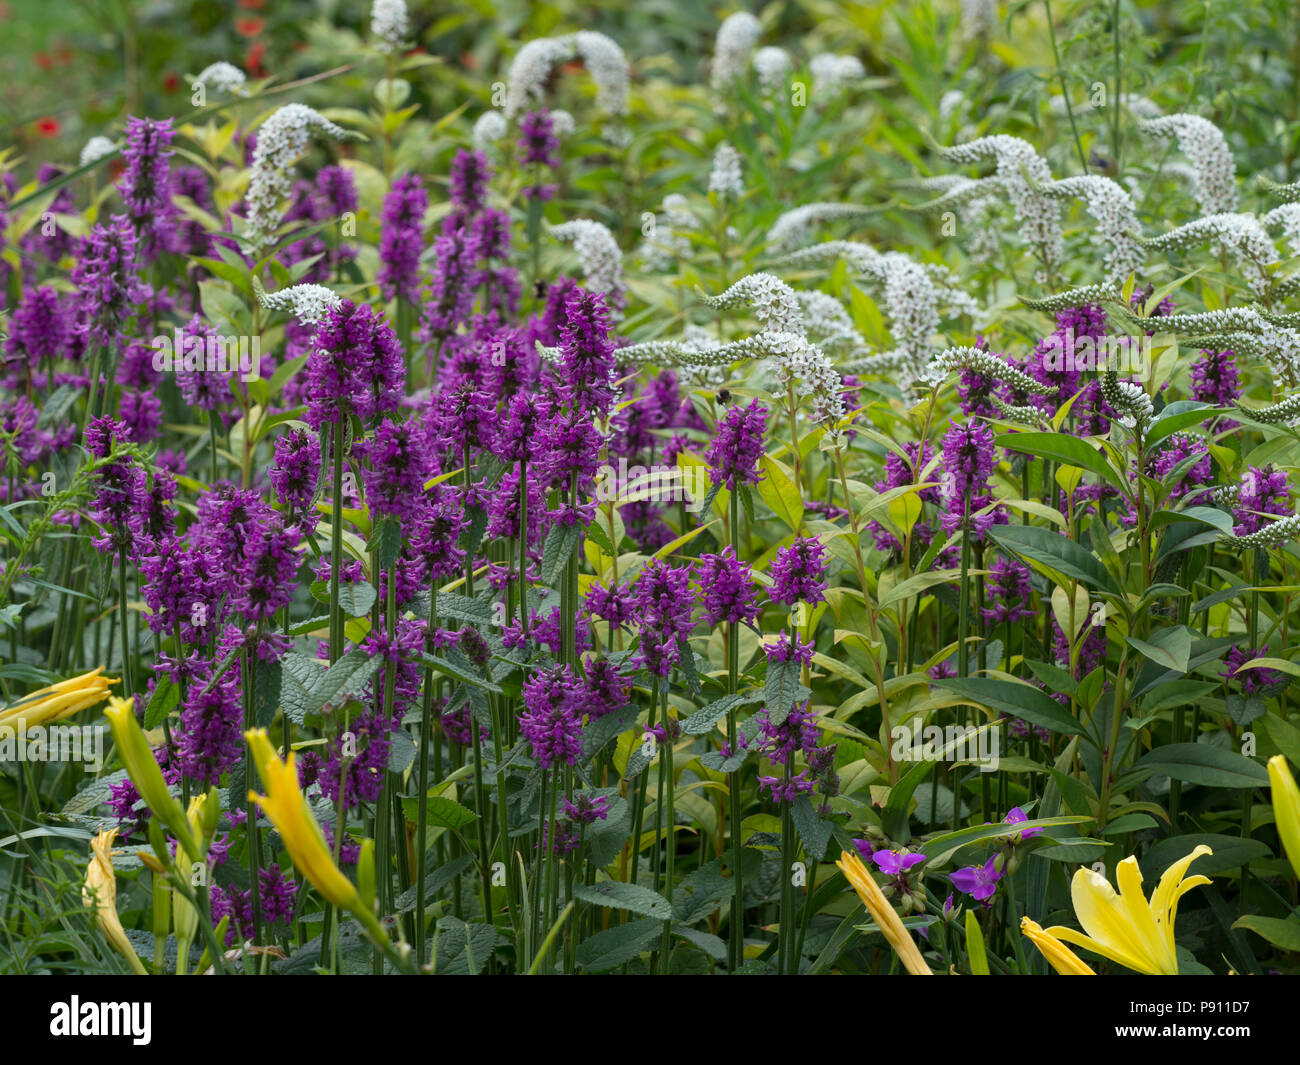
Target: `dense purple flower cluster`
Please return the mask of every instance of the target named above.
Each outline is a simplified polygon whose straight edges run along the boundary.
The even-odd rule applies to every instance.
[[[710,465],[710,476],[714,484],[724,485],[729,491],[735,490],[738,484],[755,484],[763,477],[757,465],[763,454],[763,445],[767,408],[755,400],[745,406],[736,405],[729,407],[718,423],[716,433],[704,458]]]

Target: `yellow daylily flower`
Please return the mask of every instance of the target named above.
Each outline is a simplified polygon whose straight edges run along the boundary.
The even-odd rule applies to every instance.
[[[1272,801],[1277,829],[1285,852],[1296,875],[1300,879],[1300,790],[1283,755],[1275,755],[1268,762]]]
[[[105,714],[112,730],[117,751],[137,791],[156,818],[169,829],[188,854],[199,855],[199,849],[180,802],[169,791],[160,769],[134,713],[134,699],[110,698]]]
[[[1200,856],[1213,853],[1210,847],[1201,844],[1165,870],[1149,902],[1141,892],[1142,876],[1135,856],[1122,859],[1117,868],[1118,895],[1105,877],[1085,866],[1077,870],[1072,881],[1071,894],[1076,916],[1085,933],[1062,926],[1045,929],[1046,935],[1075,944],[1140,973],[1151,975],[1178,975],[1174,928],[1178,902],[1182,895],[1196,886],[1211,883],[1204,875],[1185,876],[1188,866]]]
[[[1095,975],[1094,970],[1084,962],[1059,940],[1026,915],[1021,920],[1021,931],[1038,949],[1053,968],[1061,975]]]
[[[898,955],[907,971],[913,975],[933,975],[924,960],[920,951],[900,918],[858,856],[844,850],[840,860],[836,863],[855,890],[875,922]]]
[[[23,697],[16,703],[0,710],[0,729],[8,728],[19,731],[57,722],[101,702],[108,694],[109,686],[118,683],[118,679],[102,676],[105,667],[101,666],[88,673],[55,683]]]
[[[119,829],[114,828],[98,834],[92,842],[92,855],[83,885],[83,901],[87,907],[95,909],[99,927],[112,947],[124,956],[136,974],[148,975],[125,933],[116,912],[116,879],[111,860],[112,844]]]
[[[288,752],[286,761],[280,760],[264,729],[253,729],[245,733],[259,776],[267,790],[266,796],[249,791],[249,798],[257,803],[277,829],[295,867],[328,901],[341,908],[356,912],[366,913],[356,888],[335,864],[322,832],[301,791],[293,751]]]

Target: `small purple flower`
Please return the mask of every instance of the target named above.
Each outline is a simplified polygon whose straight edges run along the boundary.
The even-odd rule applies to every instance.
[[[1004,819],[1003,823],[1010,824],[1019,824],[1028,821],[1028,817],[1022,809],[1018,806],[1012,808]],[[1020,839],[1028,839],[1042,834],[1044,830],[1041,828],[1030,828],[1022,831],[1017,834]]]
[[[883,873],[896,876],[904,875],[914,867],[926,860],[926,855],[922,853],[911,853],[901,850],[876,850],[871,855],[871,860]]]
[[[971,866],[956,870],[950,876],[950,880],[954,887],[980,901],[988,900],[996,892],[996,885],[1003,873],[995,867],[1000,855],[994,855],[982,866]]]

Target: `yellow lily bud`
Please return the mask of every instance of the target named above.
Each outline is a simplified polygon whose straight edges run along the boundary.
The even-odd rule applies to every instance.
[[[147,973],[125,933],[116,912],[116,879],[111,860],[112,844],[118,830],[115,828],[98,834],[92,842],[92,855],[83,885],[83,900],[86,906],[96,910],[97,924],[112,947],[124,956],[136,974],[143,975]]]
[[[913,939],[875,881],[856,854],[844,851],[837,866],[844,874],[866,907],[869,913],[897,954],[908,972],[913,975],[932,975]]]
[[[374,841],[370,839],[362,840],[360,853],[357,864],[357,874],[358,892],[363,906],[370,910],[374,909],[375,897]]]
[[[286,761],[280,761],[264,729],[254,729],[245,733],[259,776],[267,790],[267,795],[259,795],[252,791],[248,793],[274,825],[295,867],[327,900],[338,907],[374,918],[362,905],[357,889],[334,862],[321,830],[300,789],[293,751],[288,752]]]
[[[136,855],[146,867],[150,869],[155,875],[166,875],[167,871],[166,867],[151,853],[143,850],[137,850]]]
[[[117,678],[104,677],[102,666],[88,673],[61,681],[25,696],[16,703],[0,710],[0,729],[10,728],[17,731],[54,723],[101,702],[108,694],[109,686],[118,683]]]
[[[198,856],[199,848],[180,803],[169,791],[161,771],[135,716],[133,706],[134,700],[109,697],[109,708],[104,712],[112,730],[117,751],[136,789],[156,818],[166,826],[189,854]]]
[[[1028,916],[1023,916],[1021,923],[1021,931],[1038,949],[1055,970],[1062,975],[1095,975],[1094,970],[1085,963],[1057,938],[1047,932]]]
[[[1268,762],[1272,801],[1277,828],[1286,854],[1297,877],[1300,878],[1300,790],[1283,755],[1275,755]]]
[[[1151,975],[1178,975],[1178,967],[1174,931],[1178,902],[1182,895],[1196,886],[1210,883],[1209,877],[1201,875],[1186,877],[1186,869],[1201,855],[1213,853],[1211,848],[1202,844],[1166,869],[1148,903],[1141,889],[1142,878],[1136,857],[1131,856],[1120,861],[1117,868],[1118,894],[1105,877],[1085,866],[1077,870],[1072,881],[1072,900],[1077,918],[1087,934],[1062,926],[1046,929],[1044,934],[1075,944],[1140,973]]]

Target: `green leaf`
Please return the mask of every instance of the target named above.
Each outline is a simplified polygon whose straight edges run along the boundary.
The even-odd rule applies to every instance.
[[[335,706],[340,705],[361,692],[370,679],[384,665],[382,657],[372,656],[365,648],[357,647],[350,651],[330,666],[316,681],[310,693],[308,713],[316,713],[327,705]]]
[[[682,724],[683,731],[689,735],[703,735],[712,731],[718,721],[731,709],[761,701],[764,697],[756,693],[744,694],[737,693],[727,695],[710,703],[689,716]]]
[[[623,925],[617,925],[583,940],[576,948],[576,958],[578,965],[588,972],[605,972],[633,959],[662,936],[662,921],[651,918],[643,918]]]
[[[1177,432],[1211,418],[1223,410],[1207,403],[1192,401],[1177,401],[1167,405],[1149,427],[1144,442],[1149,448]]]
[[[878,607],[882,610],[899,602],[905,601],[937,585],[956,583],[956,572],[951,570],[939,570],[915,575],[894,586],[879,600]],[[989,572],[984,570],[969,569],[968,575],[972,577]]]
[[[574,888],[574,897],[603,907],[621,909],[660,920],[666,920],[672,917],[672,906],[666,898],[643,885],[610,880],[591,885],[581,885]]]
[[[1093,589],[1117,598],[1122,598],[1122,593],[1113,576],[1096,556],[1077,543],[1053,531],[1026,525],[993,526],[988,533],[999,546],[1021,557],[1035,569],[1054,579],[1057,574],[1078,580]]]
[[[1254,761],[1239,754],[1205,744],[1191,743],[1167,744],[1151,751],[1135,763],[1135,768],[1144,768],[1180,781],[1214,787],[1233,788],[1268,787],[1269,781],[1266,769]]]
[[[937,682],[939,686],[976,704],[1001,713],[1008,713],[1034,724],[1065,735],[1083,735],[1084,729],[1065,709],[1041,690],[1031,685],[1017,681],[986,677],[946,678]]]
[[[435,671],[484,691],[498,693],[502,691],[500,686],[480,675],[475,674],[454,664],[448,660],[423,652],[420,656],[420,661],[427,667]]]
[[[1079,438],[1063,433],[1029,432],[1004,433],[995,439],[996,444],[1007,449],[1081,468],[1096,474],[1121,490],[1125,487],[1115,471],[1096,447]]]
[[[357,618],[365,617],[369,612],[377,597],[377,591],[373,585],[365,581],[358,582],[340,582],[339,595],[338,599],[340,608],[350,617]]]
[[[807,854],[815,861],[820,861],[825,857],[826,847],[832,835],[832,826],[818,817],[817,813],[808,797],[802,794],[791,807],[792,820]]]
[[[772,726],[777,727],[783,723],[793,707],[800,689],[800,663],[793,658],[783,662],[769,662],[765,683],[765,703]]]
[[[1188,872],[1212,876],[1231,872],[1256,859],[1268,857],[1271,853],[1269,847],[1260,841],[1248,838],[1215,834],[1189,834],[1162,839],[1157,843],[1138,861],[1144,878],[1158,878],[1166,868],[1187,855],[1198,845],[1210,846],[1214,854],[1201,856],[1192,863]]]
[[[1289,952],[1300,952],[1300,919],[1293,917],[1285,919],[1272,918],[1259,915],[1246,915],[1234,923],[1233,928],[1244,928],[1256,933],[1274,946]]]
[[[1128,637],[1127,642],[1149,659],[1169,669],[1182,673],[1187,672],[1192,646],[1192,633],[1181,625],[1159,631],[1150,643],[1134,637]]]
[[[178,704],[180,696],[179,686],[175,685],[166,671],[159,673],[159,678],[145,713],[144,728],[150,730],[159,727],[170,712]]]
[[[1153,531],[1171,523],[1180,522],[1196,522],[1213,527],[1226,534],[1232,534],[1233,519],[1228,513],[1213,507],[1193,506],[1179,511],[1161,510],[1153,514],[1149,527]]]
[[[965,916],[966,947],[972,975],[990,975],[984,938],[977,919],[973,909],[968,909]]]
[[[946,864],[958,850],[973,843],[1022,832],[1026,829],[1041,828],[1047,829],[1091,822],[1094,818],[1083,816],[1057,816],[1052,818],[1033,819],[1015,824],[1001,823],[975,826],[944,834],[924,841],[918,846],[927,856],[926,869],[936,869]],[[1045,833],[1040,839],[1058,843]]]
[[[794,482],[791,469],[769,455],[764,455],[760,462],[765,475],[758,483],[759,494],[768,507],[794,532],[798,532],[803,523],[804,505],[802,493]]]

